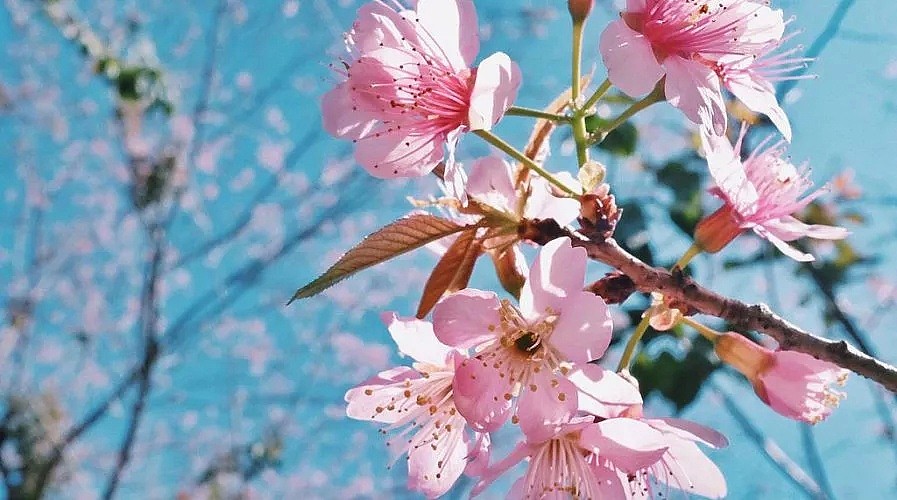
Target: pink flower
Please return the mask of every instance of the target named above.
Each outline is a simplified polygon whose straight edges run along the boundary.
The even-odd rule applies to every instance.
[[[347,392],[345,396],[348,417],[362,420],[373,420],[387,425],[384,432],[402,429],[387,443],[396,457],[408,452],[409,488],[419,491],[431,498],[445,494],[464,471],[469,459],[473,464],[487,451],[482,448],[489,443],[482,437],[471,439],[465,434],[466,422],[456,409],[453,396],[453,376],[462,356],[436,340],[430,323],[413,319],[400,319],[392,312],[382,316],[400,351],[416,360],[413,367],[397,367],[383,372]]]
[[[576,220],[581,205],[576,199],[556,196],[548,182],[542,177],[530,176],[517,187],[515,180],[517,173],[513,164],[497,156],[487,156],[475,160],[472,165],[470,176],[457,183],[463,195],[446,192],[447,197],[432,202],[442,209],[444,216],[462,224],[474,224],[480,221],[484,215],[499,215],[507,220],[509,225],[515,227],[523,219],[554,219],[563,227]],[[488,238],[484,246],[497,255],[521,239],[516,233],[508,234],[506,230],[502,236]],[[455,235],[427,245],[431,250],[440,255],[444,254],[450,244],[456,239]],[[522,253],[514,247],[516,261],[525,267]],[[483,228],[477,236],[485,236],[487,231]]]
[[[512,219],[554,219],[562,226],[569,224],[575,220],[579,214],[580,203],[576,199],[556,196],[553,192],[550,184],[542,177],[531,175],[518,189],[515,184],[516,170],[512,164],[497,156],[489,156],[478,159],[473,163],[470,176],[466,183],[465,188],[468,199],[505,213]]]
[[[520,81],[519,68],[503,53],[494,53],[475,68],[470,67],[479,49],[476,12],[472,0],[418,0],[415,10],[398,11],[381,1],[370,2],[361,7],[346,41],[354,57],[344,64],[346,80],[324,96],[322,104],[324,128],[334,136],[351,140],[356,144],[355,155],[357,161],[376,177],[385,178],[422,176],[431,171],[445,156],[445,148],[452,152],[461,132],[482,129],[487,130],[499,120],[516,96]],[[450,160],[447,170],[454,169]]]
[[[434,310],[434,330],[441,341],[458,349],[475,348],[475,357],[461,361],[455,375],[455,400],[458,410],[476,430],[490,432],[501,426],[513,412],[524,433],[533,438],[544,437],[551,425],[563,425],[577,410],[576,386],[566,378],[573,364],[584,363],[601,357],[609,345],[612,329],[609,312],[603,300],[591,293],[582,291],[587,257],[584,250],[572,247],[570,238],[559,238],[543,247],[521,292],[519,308],[489,292],[467,288],[442,300]]]
[[[831,363],[819,360],[807,354],[793,351],[773,351],[756,344],[738,333],[726,332],[716,343],[716,352],[723,361],[731,365],[747,377],[752,384],[758,397],[778,413],[789,418],[815,424],[825,419],[838,405],[845,394],[830,387],[834,384],[844,385],[849,372]]]
[[[726,130],[726,112],[720,84],[720,78],[716,71],[717,62],[731,56],[757,56],[766,48],[780,40],[785,29],[781,10],[773,10],[763,2],[748,0],[726,0],[719,2],[703,2],[679,0],[628,0],[626,11],[606,28],[601,37],[600,49],[611,82],[629,95],[642,95],[652,90],[664,76],[664,92],[667,100],[685,113],[689,119],[712,129],[721,136]]]
[[[773,83],[793,79],[811,78],[813,76],[791,76],[793,72],[803,68],[810,59],[791,56],[799,49],[793,49],[779,53],[773,53],[780,46],[780,42],[774,42],[755,55],[726,55],[716,61],[715,70],[725,87],[749,109],[757,113],[765,114],[779,130],[786,140],[790,142],[792,137],[792,130],[787,116],[777,101],[776,90]]]
[[[658,484],[711,498],[723,498],[726,493],[726,484],[721,472],[704,454],[696,443],[717,447],[727,444],[725,438],[716,432],[694,423],[675,419],[650,420],[622,417],[603,419],[588,416],[575,418],[555,431],[549,438],[541,441],[529,439],[521,443],[506,457],[485,471],[472,493],[479,494],[499,476],[524,459],[529,457],[529,465],[524,475],[514,484],[508,497],[532,499],[553,498],[614,499],[653,498],[655,492],[667,495],[669,491],[655,491]]]
[[[695,239],[704,250],[712,253],[720,250],[744,230],[751,229],[759,236],[768,240],[787,256],[799,261],[812,261],[814,256],[799,251],[786,243],[802,237],[833,240],[845,238],[848,234],[845,228],[822,225],[807,225],[790,215],[805,207],[815,199],[826,192],[826,188],[817,190],[808,195],[803,195],[812,185],[806,168],[798,169],[786,159],[784,141],[765,148],[766,141],[743,161],[735,151],[740,151],[746,129],[744,129],[734,148],[726,138],[707,133],[702,134],[703,147],[711,174],[716,185],[710,192],[723,200],[724,205],[714,213],[701,221],[696,228]]]

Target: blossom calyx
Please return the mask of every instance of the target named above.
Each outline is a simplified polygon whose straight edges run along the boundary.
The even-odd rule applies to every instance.
[[[588,17],[594,5],[594,0],[568,0],[568,9],[572,18],[575,23],[581,23]]]
[[[695,230],[694,241],[700,247],[702,251],[709,253],[714,253],[718,252],[726,246],[740,234],[742,230],[735,218],[732,208],[728,205],[724,205],[713,213],[699,221]]]
[[[636,290],[636,285],[630,277],[619,271],[614,271],[607,274],[602,278],[590,285],[587,289],[593,293],[601,297],[608,304],[620,304],[626,301]]]

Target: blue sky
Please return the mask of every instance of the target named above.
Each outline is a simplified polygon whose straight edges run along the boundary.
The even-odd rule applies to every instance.
[[[402,485],[401,466],[384,474],[385,448],[374,427],[339,417],[343,390],[384,366],[399,362],[377,317],[386,308],[410,315],[432,256],[423,251],[339,285],[324,296],[283,309],[283,300],[364,234],[408,211],[405,196],[435,193],[435,185],[425,182],[368,182],[352,196],[361,208],[350,217],[327,220],[319,232],[272,265],[221,315],[192,323],[165,359],[139,440],[140,457],[122,485],[122,498],[147,490],[150,496],[169,497],[202,471],[207,457],[258,437],[273,421],[288,429],[282,473],[261,477],[252,486],[261,497],[278,497],[298,485],[323,498],[358,479],[374,478],[377,489]],[[226,17],[205,138],[223,149],[214,169],[190,172],[191,189],[202,193],[219,184],[221,195],[201,200],[196,211],[178,220],[171,238],[184,253],[227,229],[274,173],[259,166],[260,151],[271,144],[302,155],[285,186],[266,199],[270,211],[253,215],[259,222],[243,239],[185,267],[189,285],[173,288],[164,307],[167,322],[174,322],[187,305],[207,294],[227,297],[226,277],[247,261],[247,252],[265,252],[265,242],[299,231],[327,209],[330,190],[315,198],[299,186],[320,177],[365,176],[363,171],[345,160],[350,146],[319,133],[318,98],[336,80],[327,67],[341,52],[340,31],[349,27],[359,2],[313,0],[296,2],[235,2]],[[796,134],[790,151],[795,161],[809,161],[818,184],[851,167],[865,196],[855,207],[868,215],[868,226],[852,228],[856,244],[884,258],[873,274],[888,282],[897,282],[893,252],[895,230],[894,172],[897,167],[897,3],[886,0],[797,2],[773,2],[795,18],[790,27],[801,32],[792,41],[810,47],[826,30],[831,14],[845,8],[847,13],[810,71],[819,78],[800,82],[785,100]],[[94,80],[73,49],[46,27],[28,36],[0,10],[0,40],[9,51],[0,57],[0,83],[11,88],[30,78],[61,91],[53,104],[68,113],[84,100],[95,101],[99,110],[87,117],[69,115],[69,138],[54,144],[44,124],[30,125],[0,116],[0,158],[19,172],[27,169],[16,141],[24,138],[37,145],[28,153],[42,175],[50,178],[69,141],[116,140],[109,123],[112,110],[107,89]],[[568,20],[561,0],[478,0],[483,56],[501,49],[519,63],[525,76],[518,104],[539,108],[568,85]],[[763,433],[809,471],[799,426],[768,411],[737,378],[720,375],[684,415],[725,432],[732,446],[711,454],[728,478],[732,498],[791,498],[800,491],[770,465],[727,410],[714,387],[729,395]],[[895,444],[883,442],[871,386],[854,376],[840,410],[813,431],[836,497],[886,498],[896,494]],[[122,3],[82,1],[75,4],[97,29],[115,39],[126,13],[141,10],[144,31],[177,90],[181,113],[188,113],[197,99],[214,1],[175,6],[162,1]],[[724,275],[720,265],[702,259],[701,280],[745,300],[770,301],[758,275]],[[134,341],[124,335],[100,338],[98,360],[111,381],[121,373]],[[801,305],[787,280],[776,293],[787,318],[822,333],[818,304]],[[16,248],[22,234],[12,215],[3,215],[6,229],[0,230],[0,278],[10,281],[17,277]],[[603,77],[596,48],[600,28],[616,14],[600,0],[587,35],[585,66]],[[120,440],[125,404],[86,438],[107,455]],[[874,305],[866,282],[860,280],[842,292],[845,309],[865,318]],[[896,361],[897,344],[888,326],[894,315],[888,309],[869,336],[887,360]],[[632,162],[610,165],[620,194],[636,195],[643,179]],[[75,202],[60,202],[49,218],[62,226],[71,217],[89,228],[93,211],[72,212]],[[109,461],[99,452],[99,467],[85,467],[77,491],[96,491]],[[644,116],[647,125],[677,128],[679,117],[662,104]],[[528,131],[526,121],[506,119],[497,131],[515,144],[522,144]],[[121,185],[102,177],[103,160],[84,160],[98,185],[120,195]],[[21,50],[31,45],[55,48],[27,72]],[[107,392],[102,386],[71,403],[73,416]],[[78,371],[34,365],[34,392],[43,373],[59,378]],[[462,158],[487,153],[487,147],[468,136],[462,145]],[[569,152],[559,143],[549,166],[559,171],[570,159]],[[495,286],[491,271],[480,265],[474,286]],[[16,175],[0,180],[0,192],[24,190]],[[161,119],[146,126],[164,137],[170,126]],[[380,497],[365,483],[357,487],[360,496]],[[672,409],[654,400],[649,408],[661,415]],[[243,114],[262,95],[267,96],[256,111]],[[237,90],[247,75],[252,79],[246,94]],[[281,230],[268,223],[275,216],[284,218]],[[120,232],[123,247],[139,243]],[[148,487],[144,473],[161,479]],[[0,306],[12,297],[9,289],[0,296]],[[672,256],[683,244],[680,240],[667,250]],[[785,276],[788,269],[780,265],[771,271]],[[320,474],[325,487],[313,489]]]

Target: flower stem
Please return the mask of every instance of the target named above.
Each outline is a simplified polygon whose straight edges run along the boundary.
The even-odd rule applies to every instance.
[[[589,137],[586,129],[585,118],[579,107],[579,101],[581,97],[581,74],[582,42],[585,19],[574,19],[573,23],[572,46],[572,71],[571,94],[574,109],[573,124],[573,135],[576,146],[578,164],[581,168],[589,160],[588,155]]]
[[[680,320],[680,322],[689,326],[694,329],[712,343],[716,343],[716,342],[721,335],[720,333],[702,324],[697,322],[689,317],[683,316]]]
[[[587,112],[591,108],[597,104],[599,100],[600,100],[605,96],[612,86],[612,85],[609,79],[605,79],[605,80],[597,90],[592,95],[585,103],[581,109],[583,113]]]
[[[650,321],[650,315],[645,315],[641,320],[627,343],[617,368],[617,372],[621,372],[623,369],[628,370],[636,348],[649,325]]]
[[[642,99],[633,104],[614,120],[594,133],[589,141],[592,143],[599,143],[605,139],[608,134],[623,124],[634,115],[652,105],[665,99],[663,89],[663,85],[659,83],[652,92]]]
[[[483,139],[490,144],[523,164],[524,166],[533,171],[564,192],[574,197],[580,195],[574,191],[552,175],[543,169],[538,164],[518,150],[491,132],[486,130],[476,130],[472,132]]]
[[[685,268],[693,258],[701,253],[702,249],[697,243],[693,243],[680,259],[675,263],[674,268],[678,268],[681,270],[685,269]]]
[[[571,118],[567,116],[545,112],[538,110],[524,107],[512,106],[506,111],[506,115],[538,118],[556,122],[570,122]]]

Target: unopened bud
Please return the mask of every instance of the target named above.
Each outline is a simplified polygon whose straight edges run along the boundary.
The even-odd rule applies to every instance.
[[[588,17],[594,5],[594,0],[568,0],[568,8],[574,22],[582,22]]]
[[[582,187],[584,192],[588,193],[593,191],[599,187],[604,181],[606,174],[606,167],[602,164],[593,160],[589,160],[580,169],[578,173],[578,180]]]
[[[583,195],[581,199],[580,217],[578,219],[583,235],[595,240],[603,240],[611,237],[622,214],[622,209],[616,205],[615,198],[610,192],[609,185],[602,184],[593,191]]]

